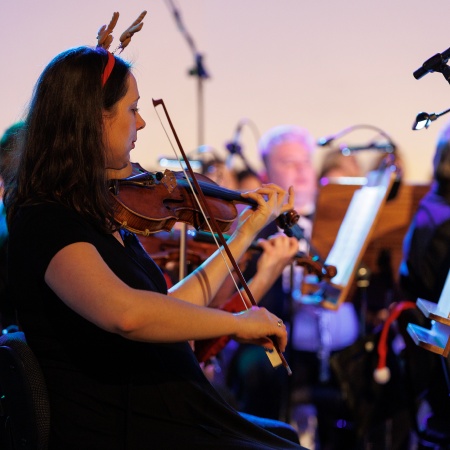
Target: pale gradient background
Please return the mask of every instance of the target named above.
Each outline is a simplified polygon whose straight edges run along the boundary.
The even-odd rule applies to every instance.
[[[159,155],[170,155],[171,151],[151,102],[151,98],[163,98],[186,151],[192,152],[200,142],[213,147],[225,156],[224,144],[232,138],[237,123],[244,118],[249,118],[261,133],[274,125],[292,123],[308,127],[315,137],[331,134],[350,125],[365,123],[382,128],[399,146],[404,162],[407,180],[421,182],[429,179],[436,136],[450,114],[433,123],[428,130],[412,132],[411,125],[418,111],[440,112],[450,107],[450,86],[441,74],[432,73],[417,82],[411,74],[429,57],[450,47],[450,4],[448,0],[336,0],[179,0],[177,5],[186,28],[191,35],[211,77],[204,84],[204,102],[203,143],[199,141],[197,79],[186,74],[194,63],[193,55],[164,0],[77,0],[0,0],[0,35],[2,63],[0,73],[0,131],[22,117],[37,77],[53,56],[66,48],[85,44],[94,45],[99,26],[110,21],[113,10],[121,13],[113,45],[117,44],[120,34],[145,8],[148,12],[144,27],[122,56],[134,62],[141,95],[140,109],[148,125],[141,133],[132,159],[150,169],[156,168]],[[245,126],[242,135],[244,154],[257,168],[261,167],[256,151],[256,134],[253,127]],[[361,132],[350,135],[346,143],[357,144],[368,141],[373,135]],[[366,166],[375,155],[366,152],[360,158]]]

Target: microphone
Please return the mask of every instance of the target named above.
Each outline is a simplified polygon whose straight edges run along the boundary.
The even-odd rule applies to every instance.
[[[422,66],[413,72],[414,78],[418,80],[429,73],[435,72],[443,72],[450,57],[450,48],[446,50],[441,54],[439,52],[424,62]]]
[[[245,118],[244,120],[239,121],[235,131],[234,136],[232,141],[227,142],[225,146],[228,151],[233,155],[235,154],[242,155],[242,148],[239,142],[240,135],[243,127],[246,122]]]
[[[240,136],[244,125],[253,123],[247,118],[242,118],[238,123],[236,127],[233,139],[225,144],[225,146],[229,153],[229,155],[226,160],[226,164],[227,168],[231,169],[231,165],[234,155],[238,155],[244,164],[244,165],[249,172],[255,174],[258,178],[257,172],[251,167],[242,151],[242,147],[240,143]]]

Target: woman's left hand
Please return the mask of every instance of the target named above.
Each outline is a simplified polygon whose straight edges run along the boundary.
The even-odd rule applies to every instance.
[[[290,187],[288,193],[280,187],[274,184],[264,184],[261,188],[241,194],[243,197],[255,200],[259,205],[254,209],[246,209],[240,216],[238,226],[235,232],[242,233],[248,233],[254,236],[267,224],[285,212],[292,210],[294,206],[294,192],[292,187]]]

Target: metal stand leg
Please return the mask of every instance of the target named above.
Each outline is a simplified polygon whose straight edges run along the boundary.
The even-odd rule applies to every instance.
[[[356,275],[357,279],[356,284],[359,290],[360,294],[361,301],[359,314],[360,322],[360,336],[366,336],[366,323],[367,315],[368,299],[368,295],[367,291],[370,284],[370,280],[371,274],[368,268],[362,265],[357,271]]]

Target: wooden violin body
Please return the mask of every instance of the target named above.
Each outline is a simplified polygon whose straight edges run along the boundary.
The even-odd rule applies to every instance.
[[[184,222],[199,230],[209,231],[206,220],[191,189],[191,185],[183,172],[175,172],[169,171],[152,173],[144,170],[137,164],[133,163],[133,175],[127,178],[115,181],[111,188],[111,193],[114,200],[115,218],[120,225],[135,233],[146,236],[162,230],[170,231],[176,222]],[[228,231],[238,215],[236,203],[246,204],[252,206],[256,205],[255,201],[242,197],[238,192],[222,188],[206,176],[199,174],[194,174],[207,200],[212,213],[222,232]]]

